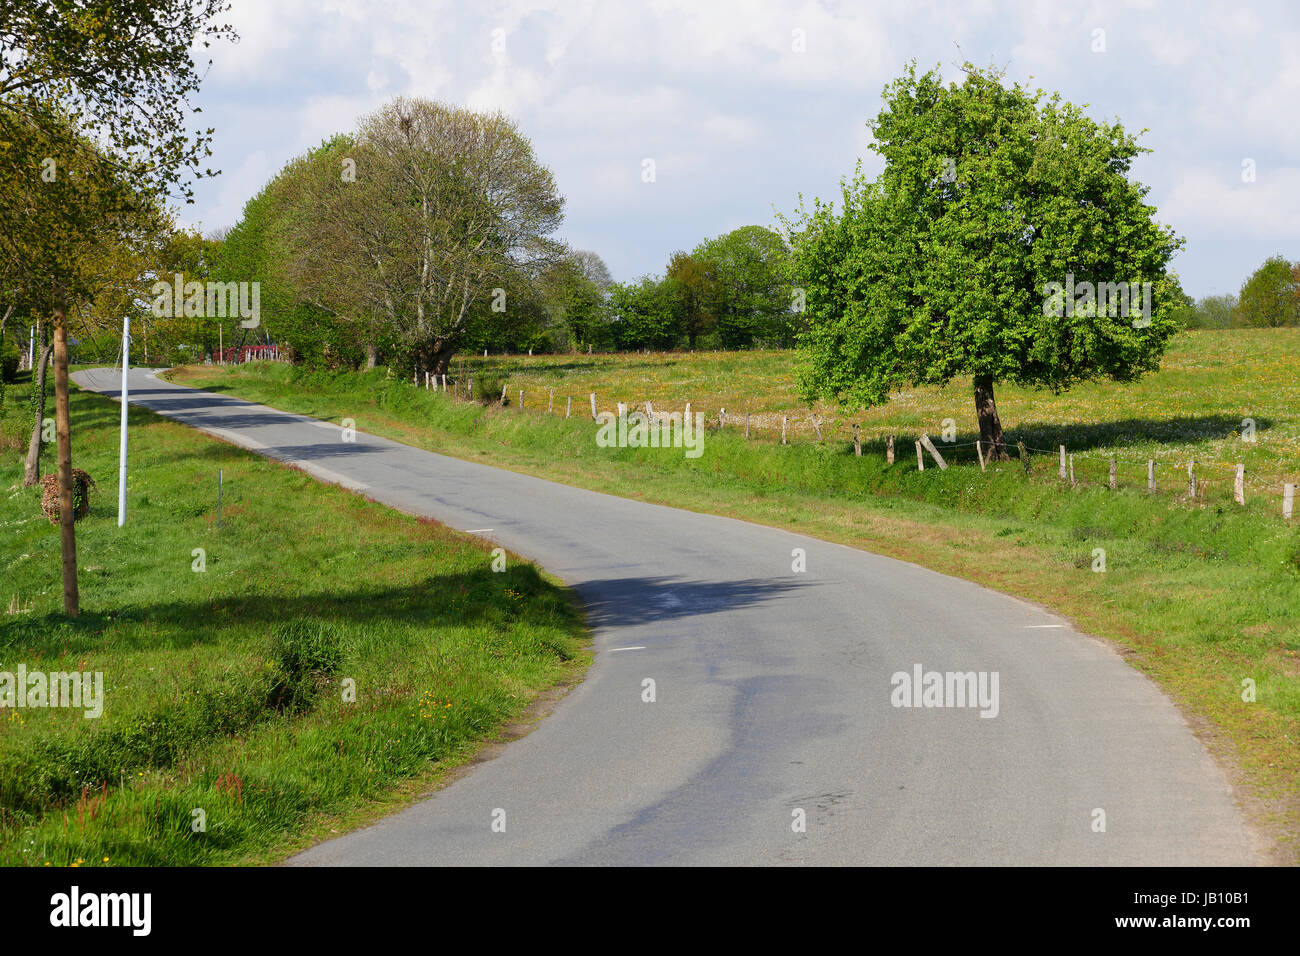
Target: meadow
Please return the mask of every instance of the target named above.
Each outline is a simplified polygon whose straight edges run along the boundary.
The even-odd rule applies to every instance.
[[[1120,482],[1146,487],[1148,460],[1155,460],[1158,487],[1179,491],[1187,489],[1186,464],[1194,460],[1201,495],[1230,498],[1236,464],[1245,464],[1247,488],[1279,502],[1283,482],[1300,482],[1300,328],[1238,330],[1189,330],[1175,339],[1159,371],[1129,385],[1095,381],[1058,394],[1003,384],[997,386],[999,413],[1010,443],[1020,440],[1040,454],[1055,455],[1061,443],[1076,457],[1076,481],[1108,481],[1109,458],[1116,457]],[[946,387],[924,387],[897,392],[886,405],[851,413],[820,402],[809,404],[797,400],[794,362],[790,352],[725,352],[471,357],[454,365],[463,380],[472,375],[509,380],[508,400],[517,405],[522,388],[526,407],[543,411],[554,389],[553,414],[563,415],[570,396],[578,413],[588,408],[588,394],[596,392],[601,409],[622,402],[635,409],[650,401],[656,411],[682,411],[687,400],[714,424],[721,409],[730,428],[742,430],[748,413],[752,441],[779,442],[783,416],[788,418],[787,441],[816,441],[815,417],[825,440],[849,441],[855,422],[864,441],[873,442],[897,435],[899,457],[914,456],[912,441],[925,431],[943,452],[944,420],[954,422],[957,460],[975,463],[977,433],[970,378],[956,379]],[[1243,429],[1254,428],[1255,442],[1243,441]]]

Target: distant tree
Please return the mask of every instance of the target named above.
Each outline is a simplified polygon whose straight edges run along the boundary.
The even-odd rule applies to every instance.
[[[567,253],[543,274],[541,285],[551,328],[553,344],[573,350],[601,341],[606,331],[606,293],[611,281],[603,262],[593,253],[579,251]]]
[[[787,327],[791,314],[790,250],[780,235],[761,226],[751,225],[742,227],[699,245],[692,253],[692,257],[711,266],[717,281],[716,322],[719,344],[728,349],[752,347],[756,339],[782,345],[792,344]]]
[[[563,247],[550,237],[562,220],[563,203],[549,170],[536,161],[531,144],[510,119],[417,99],[398,98],[362,120],[349,155],[319,153],[302,164],[299,189],[285,202],[283,235],[291,252],[286,267],[291,285],[300,297],[336,315],[378,319],[394,342],[412,355],[415,368],[443,374],[452,356],[468,342],[475,317],[511,312],[507,289],[533,280],[560,256]]]
[[[221,245],[216,270],[219,281],[256,281],[260,283],[262,333],[293,349],[300,360],[313,367],[354,368],[363,363],[372,368],[378,361],[381,350],[393,344],[383,336],[378,315],[361,300],[356,300],[355,310],[339,313],[293,285],[294,257],[305,251],[296,240],[298,226],[290,220],[294,214],[309,214],[298,199],[312,165],[324,167],[315,174],[325,176],[340,176],[343,162],[353,150],[350,137],[336,136],[288,163],[262,190],[245,204],[240,220],[229,231]],[[215,346],[215,340],[205,340],[207,350]]]
[[[587,250],[571,250],[565,254],[564,259],[574,264],[582,276],[603,293],[613,281],[608,267],[604,261],[597,253]]]
[[[944,86],[937,71],[918,76],[914,65],[885,91],[885,106],[873,124],[874,148],[886,163],[875,183],[861,175],[842,186],[842,213],[818,201],[792,232],[797,286],[806,289],[809,328],[802,340],[801,388],[806,399],[825,398],[858,407],[883,403],[891,391],[908,385],[945,384],[958,375],[971,374],[980,436],[995,460],[1007,457],[993,387],[1000,381],[1057,389],[1104,376],[1124,382],[1158,367],[1166,342],[1177,329],[1168,263],[1182,242],[1154,220],[1154,209],[1143,201],[1148,189],[1127,178],[1132,161],[1143,150],[1119,124],[1098,124],[1055,96],[1002,85],[1000,74],[967,66],[964,83]],[[1149,316],[1124,308],[1131,283],[1151,283]],[[1106,308],[1097,308],[1098,283],[1106,284]]]
[[[717,273],[711,263],[697,259],[682,251],[672,253],[666,272],[664,283],[675,319],[674,323],[684,334],[689,348],[694,349],[701,337],[711,332],[716,324],[716,312],[720,291]]]
[[[1242,285],[1239,297],[1238,311],[1242,324],[1253,327],[1280,327],[1300,324],[1300,287],[1295,270],[1300,264],[1294,265],[1281,255],[1268,258]]]
[[[1237,308],[1238,302],[1236,295],[1231,294],[1204,297],[1198,301],[1187,316],[1187,324],[1188,328],[1221,329],[1230,328],[1238,324]]]
[[[653,348],[661,350],[671,348],[681,337],[681,329],[678,324],[668,283],[647,276],[634,283],[612,283],[609,289],[609,304],[612,330],[616,347],[623,349]]]

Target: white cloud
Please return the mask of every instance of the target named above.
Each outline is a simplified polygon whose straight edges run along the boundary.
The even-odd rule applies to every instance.
[[[1160,217],[1182,235],[1207,235],[1218,239],[1246,237],[1289,240],[1296,245],[1300,212],[1300,167],[1282,167],[1277,169],[1259,168],[1255,182],[1242,182],[1236,170],[1216,171],[1197,169],[1184,172],[1159,207]],[[1300,258],[1300,251],[1293,247],[1291,257]]]
[[[875,171],[864,121],[880,110],[879,91],[912,60],[957,80],[962,60],[1008,67],[1008,78],[1059,92],[1100,120],[1118,117],[1128,129],[1151,128],[1144,142],[1156,150],[1137,164],[1166,220],[1190,241],[1185,286],[1196,295],[1235,287],[1258,260],[1258,247],[1292,243],[1290,254],[1300,258],[1299,184],[1293,158],[1300,153],[1300,125],[1292,122],[1300,96],[1300,24],[1292,0],[1229,5],[1087,0],[1080,2],[919,0],[904,7],[790,0],[506,0],[483,6],[442,0],[236,0],[230,16],[244,37],[239,45],[213,47],[214,67],[196,100],[217,130],[212,164],[228,170],[217,184],[200,182],[191,215],[213,225],[234,221],[243,202],[290,158],[335,132],[353,129],[359,116],[399,93],[508,112],[519,122],[569,199],[565,232],[608,255],[618,277],[660,270],[672,249],[722,232],[735,223],[769,221],[772,207],[793,209],[797,193],[833,200],[858,155]],[[1242,237],[1227,254],[1191,256],[1226,235]],[[1243,156],[1258,161],[1258,183],[1236,183]],[[660,179],[653,187],[640,182],[640,161],[655,158]],[[1089,52],[1095,28],[1106,30],[1107,53]],[[493,30],[503,30],[505,50],[492,52]],[[804,53],[792,48],[795,29],[803,31]]]

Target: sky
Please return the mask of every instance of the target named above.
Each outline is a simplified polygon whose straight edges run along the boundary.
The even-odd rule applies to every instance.
[[[821,3],[772,0],[526,0],[498,2],[375,0],[234,0],[228,18],[242,38],[202,52],[213,61],[193,102],[215,132],[210,166],[223,174],[196,184],[195,203],[180,210],[181,222],[207,232],[239,221],[243,205],[290,160],[398,95],[423,97],[481,110],[502,110],[514,118],[567,200],[560,238],[601,255],[618,281],[662,272],[670,255],[745,224],[771,225],[814,198],[833,199],[860,159],[867,174],[880,172],[867,124],[880,110],[882,89],[912,61],[959,80],[963,61],[1006,70],[1006,79],[1060,94],[1099,121],[1119,120],[1153,151],[1136,160],[1131,176],[1148,187],[1159,219],[1187,241],[1172,265],[1193,297],[1232,292],[1271,254],[1300,260],[1300,4],[1295,0],[1226,3],[1039,0],[943,3]]]

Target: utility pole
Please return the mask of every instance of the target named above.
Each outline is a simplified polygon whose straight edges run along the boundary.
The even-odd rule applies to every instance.
[[[121,391],[120,460],[118,508],[118,526],[121,527],[125,524],[126,508],[127,455],[128,449],[127,429],[128,419],[128,381],[130,336],[129,331],[129,314],[123,320]]]

